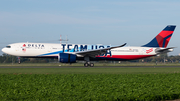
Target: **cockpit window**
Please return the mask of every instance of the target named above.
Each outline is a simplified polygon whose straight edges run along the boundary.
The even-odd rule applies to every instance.
[[[6,48],[11,48],[11,46],[6,46]]]

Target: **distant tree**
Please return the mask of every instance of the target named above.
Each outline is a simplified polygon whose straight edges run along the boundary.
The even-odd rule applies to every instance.
[[[5,54],[2,54],[4,55],[0,56],[0,63],[12,63],[13,61],[13,63],[17,62],[17,58],[18,57],[9,55]]]

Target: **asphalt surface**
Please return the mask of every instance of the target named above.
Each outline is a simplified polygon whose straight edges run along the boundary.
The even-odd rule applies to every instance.
[[[0,66],[0,68],[155,68],[153,67],[160,68],[180,68],[180,66],[97,66],[91,67],[77,66]]]

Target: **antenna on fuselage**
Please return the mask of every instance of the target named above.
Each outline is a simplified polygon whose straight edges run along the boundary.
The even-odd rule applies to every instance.
[[[62,36],[60,34],[60,44],[62,44],[62,41],[66,41],[66,45],[68,43],[68,39],[66,35],[66,40],[62,39]]]
[[[60,37],[60,45],[61,43],[62,40],[61,39],[61,34]]]
[[[66,36],[66,45],[68,43],[67,34]]]

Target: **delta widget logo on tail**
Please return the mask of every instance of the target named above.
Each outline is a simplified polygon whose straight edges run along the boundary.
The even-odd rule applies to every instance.
[[[156,36],[157,44],[158,42],[159,47],[165,47],[166,49],[168,42],[169,44],[170,39],[172,35],[173,31],[170,29],[165,28],[165,29]],[[174,30],[174,29],[173,28],[173,30]]]
[[[147,44],[145,45],[142,46],[144,47],[161,47],[166,48],[169,42],[174,31],[176,26],[168,26],[162,30],[154,39]]]

